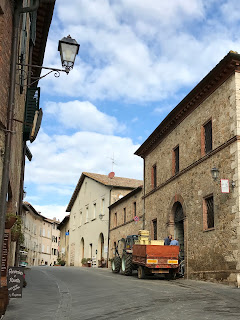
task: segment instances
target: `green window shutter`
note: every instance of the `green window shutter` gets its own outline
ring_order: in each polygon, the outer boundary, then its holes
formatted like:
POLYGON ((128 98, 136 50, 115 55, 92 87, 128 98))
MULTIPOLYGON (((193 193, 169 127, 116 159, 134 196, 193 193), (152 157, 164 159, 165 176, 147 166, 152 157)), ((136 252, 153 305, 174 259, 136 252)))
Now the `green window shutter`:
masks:
POLYGON ((36 27, 37 15, 37 11, 33 11, 35 12, 31 12, 30 15, 31 22, 30 31, 30 38, 33 44, 34 45, 35 45, 36 35, 36 27))
POLYGON ((40 88, 39 87, 35 88, 28 88, 27 90, 25 108, 24 126, 23 131, 23 137, 24 141, 30 140, 30 134, 32 129, 35 113, 35 112, 39 110, 40 90, 40 88))

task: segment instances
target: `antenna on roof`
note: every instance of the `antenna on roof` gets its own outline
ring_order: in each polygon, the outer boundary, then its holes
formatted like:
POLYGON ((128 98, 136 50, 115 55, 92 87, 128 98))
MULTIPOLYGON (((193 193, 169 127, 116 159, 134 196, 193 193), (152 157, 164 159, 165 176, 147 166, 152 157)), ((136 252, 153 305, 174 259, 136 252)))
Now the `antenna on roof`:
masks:
POLYGON ((114 157, 114 152, 112 158, 110 158, 112 161, 112 170, 108 175, 109 178, 112 179, 114 178, 115 174, 113 170, 114 165, 116 165, 116 163, 114 157))

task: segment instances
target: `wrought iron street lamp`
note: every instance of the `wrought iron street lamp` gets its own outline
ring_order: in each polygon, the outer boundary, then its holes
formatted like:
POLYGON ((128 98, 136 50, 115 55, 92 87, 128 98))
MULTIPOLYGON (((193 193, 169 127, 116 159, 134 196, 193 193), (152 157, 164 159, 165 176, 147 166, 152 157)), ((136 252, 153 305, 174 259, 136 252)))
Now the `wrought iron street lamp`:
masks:
POLYGON ((55 77, 59 77, 60 76, 60 72, 65 72, 67 75, 73 68, 76 56, 78 54, 80 46, 74 38, 73 40, 69 34, 68 37, 65 37, 60 40, 59 41, 58 47, 58 51, 60 51, 61 62, 64 69, 62 69, 47 67, 35 65, 28 64, 16 63, 21 67, 21 71, 25 73, 27 78, 23 77, 22 76, 22 80, 24 80, 29 77, 28 76, 29 73, 32 74, 32 71, 28 72, 23 71, 23 67, 37 68, 39 69, 50 70, 50 71, 43 75, 37 78, 32 78, 35 80, 34 81, 26 86, 30 87, 33 84, 37 82, 48 75, 53 72, 55 77))
POLYGON ((218 179, 219 175, 219 170, 215 167, 211 169, 211 172, 213 180, 216 181, 218 179))
POLYGON ((68 74, 69 72, 73 67, 75 60, 76 56, 78 53, 80 46, 74 38, 73 40, 69 34, 68 37, 65 37, 63 38, 59 41, 58 50, 60 53, 62 65, 65 69, 66 73, 68 74))

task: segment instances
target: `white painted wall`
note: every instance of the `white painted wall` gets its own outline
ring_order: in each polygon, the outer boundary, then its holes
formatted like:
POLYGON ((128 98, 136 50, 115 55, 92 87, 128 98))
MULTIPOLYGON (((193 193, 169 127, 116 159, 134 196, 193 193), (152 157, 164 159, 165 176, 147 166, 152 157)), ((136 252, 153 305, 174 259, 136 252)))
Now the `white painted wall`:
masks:
POLYGON ((108 211, 110 192, 110 188, 87 177, 86 176, 70 213, 69 255, 70 264, 74 264, 76 266, 81 266, 81 261, 83 257, 87 258, 91 258, 91 250, 92 252, 92 256, 96 256, 97 261, 101 259, 101 246, 100 235, 103 234, 104 242, 103 257, 107 260, 108 232, 109 209, 108 211), (103 220, 100 220, 99 215, 100 213, 104 215, 103 220), (84 255, 83 250, 82 239, 84 239, 84 255))

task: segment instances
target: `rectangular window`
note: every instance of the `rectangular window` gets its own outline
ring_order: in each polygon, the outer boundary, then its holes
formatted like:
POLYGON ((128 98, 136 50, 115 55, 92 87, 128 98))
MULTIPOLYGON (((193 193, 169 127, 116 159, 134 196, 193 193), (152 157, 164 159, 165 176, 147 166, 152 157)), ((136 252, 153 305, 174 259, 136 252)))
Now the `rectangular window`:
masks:
POLYGON ((126 208, 122 209, 124 210, 124 225, 126 222, 126 208))
POLYGON ((105 206, 105 199, 102 199, 101 208, 101 213, 104 214, 105 206))
POLYGON ((174 147, 173 154, 173 175, 177 174, 179 171, 179 147, 178 145, 175 149, 174 147))
POLYGON ((114 216, 114 227, 117 227, 117 211, 114 216))
POLYGON ((82 224, 82 210, 80 213, 80 227, 82 224))
POLYGON ((42 232, 42 236, 45 237, 45 229, 43 229, 42 232))
POLYGON ((133 205, 133 218, 137 215, 136 204, 136 202, 134 202, 133 205))
POLYGON ((210 229, 214 228, 214 200, 212 195, 208 197, 206 197, 203 201, 203 224, 204 230, 210 229))
POLYGON ((152 188, 156 188, 157 186, 157 168, 156 164, 152 166, 152 188))
POLYGON ((45 248, 44 249, 44 244, 42 244, 42 252, 44 252, 45 248))
POLYGON ((93 219, 97 218, 96 217, 96 203, 94 203, 93 206, 93 219))
POLYGON ((89 210, 87 206, 86 208, 86 222, 88 222, 89 216, 89 210))
POLYGON ((201 141, 201 150, 202 156, 212 151, 212 122, 211 120, 206 123, 206 124, 202 126, 201 141))
POLYGON ((152 227, 153 229, 152 228, 153 232, 153 240, 157 240, 157 219, 153 219, 155 220, 152 220, 152 227))

